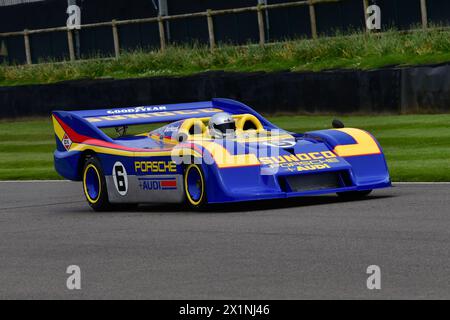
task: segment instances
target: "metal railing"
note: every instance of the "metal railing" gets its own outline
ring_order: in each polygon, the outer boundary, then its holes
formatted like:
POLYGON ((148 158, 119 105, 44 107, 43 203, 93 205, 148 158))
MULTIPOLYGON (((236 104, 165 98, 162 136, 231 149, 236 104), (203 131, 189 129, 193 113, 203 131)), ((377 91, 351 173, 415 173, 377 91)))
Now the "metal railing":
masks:
MULTIPOLYGON (((105 22, 86 24, 80 26, 81 29, 85 29, 101 27, 111 27, 114 46, 114 51, 115 57, 119 57, 121 49, 118 28, 123 25, 150 23, 157 23, 159 31, 160 45, 160 50, 163 51, 167 48, 166 33, 163 22, 183 19, 203 17, 207 19, 207 24, 210 50, 216 49, 216 42, 214 28, 214 17, 220 15, 237 14, 251 12, 255 12, 257 15, 259 38, 259 45, 264 46, 266 42, 264 12, 268 10, 306 6, 309 6, 309 13, 311 33, 313 40, 318 37, 316 16, 315 11, 315 5, 329 3, 338 3, 346 0, 306 0, 295 2, 272 4, 259 4, 256 6, 219 10, 207 10, 203 12, 190 13, 167 16, 161 16, 149 18, 124 20, 113 20, 109 22, 105 22)), ((60 27, 14 32, 0 33, 0 38, 16 36, 23 36, 26 61, 27 64, 32 64, 32 59, 30 41, 30 35, 54 32, 67 32, 67 36, 69 56, 71 61, 75 61, 76 57, 75 53, 73 31, 67 27, 60 27)), ((424 28, 428 28, 427 0, 416 0, 420 1, 422 26, 424 28)), ((360 0, 363 2, 364 14, 367 20, 367 9, 369 5, 369 0, 360 0)))

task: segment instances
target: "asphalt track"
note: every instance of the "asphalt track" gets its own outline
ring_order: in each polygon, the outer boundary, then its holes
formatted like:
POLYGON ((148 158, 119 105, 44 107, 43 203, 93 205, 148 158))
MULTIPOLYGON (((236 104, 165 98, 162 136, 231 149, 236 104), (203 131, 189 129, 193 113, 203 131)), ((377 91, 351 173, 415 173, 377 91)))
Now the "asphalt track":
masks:
POLYGON ((391 189, 378 191, 364 201, 343 202, 332 196, 216 207, 212 212, 200 213, 185 211, 178 206, 148 206, 125 212, 92 213, 85 204, 79 183, 64 182, 0 183, 0 299, 37 299, 113 299, 120 298, 135 299, 342 299, 361 298, 366 299, 397 298, 413 299, 450 298, 450 185, 399 185, 391 189), (70 292, 66 287, 66 267, 77 264, 81 268, 82 290, 70 292), (381 269, 381 290, 367 290, 368 265, 378 265, 381 269))

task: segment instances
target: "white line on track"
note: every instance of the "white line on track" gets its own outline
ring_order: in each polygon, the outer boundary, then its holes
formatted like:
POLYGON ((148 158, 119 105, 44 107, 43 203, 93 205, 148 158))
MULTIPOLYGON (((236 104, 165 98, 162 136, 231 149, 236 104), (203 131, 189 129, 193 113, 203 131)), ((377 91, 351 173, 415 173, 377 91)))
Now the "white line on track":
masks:
MULTIPOLYGON (((41 182, 49 183, 68 182, 72 182, 74 181, 66 180, 19 180, 17 181, 8 180, 4 181, 0 181, 0 183, 43 183, 41 182)), ((432 185, 450 185, 450 182, 392 182, 394 186, 395 185, 432 185)))
POLYGON ((38 183, 47 182, 51 183, 64 182, 72 182, 74 181, 66 180, 19 180, 15 181, 11 180, 6 180, 4 181, 0 181, 0 183, 38 183))
POLYGON ((434 185, 450 185, 450 182, 393 182, 394 185, 434 185))

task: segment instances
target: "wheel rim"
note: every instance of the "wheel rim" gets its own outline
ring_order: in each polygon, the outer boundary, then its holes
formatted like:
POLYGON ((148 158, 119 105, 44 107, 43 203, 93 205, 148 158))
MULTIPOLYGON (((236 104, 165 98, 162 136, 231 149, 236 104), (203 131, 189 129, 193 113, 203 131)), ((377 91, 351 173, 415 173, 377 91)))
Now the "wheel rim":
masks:
POLYGON ((101 191, 100 177, 97 168, 93 165, 91 164, 86 168, 84 177, 84 181, 85 193, 88 199, 91 203, 95 203, 98 201, 101 191))
POLYGON ((198 167, 194 166, 190 167, 189 167, 186 178, 186 182, 187 194, 191 202, 196 205, 197 204, 201 202, 203 195, 203 179, 201 175, 201 173, 198 167))

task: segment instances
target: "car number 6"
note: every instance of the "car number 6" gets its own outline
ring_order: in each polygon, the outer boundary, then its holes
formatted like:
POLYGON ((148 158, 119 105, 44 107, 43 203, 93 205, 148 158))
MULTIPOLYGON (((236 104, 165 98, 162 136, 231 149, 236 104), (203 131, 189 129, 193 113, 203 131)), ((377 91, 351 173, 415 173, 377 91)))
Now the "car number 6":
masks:
POLYGON ((128 182, 127 173, 125 168, 121 162, 117 162, 114 164, 113 171, 113 177, 115 186, 117 190, 120 195, 124 196, 127 194, 128 188, 128 182))

